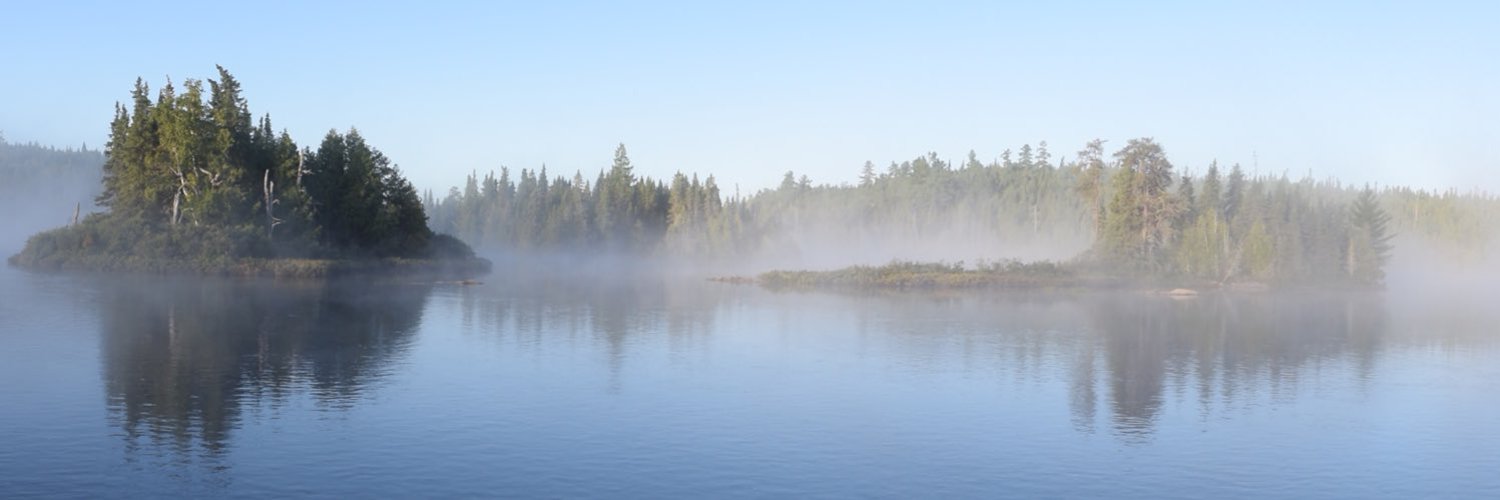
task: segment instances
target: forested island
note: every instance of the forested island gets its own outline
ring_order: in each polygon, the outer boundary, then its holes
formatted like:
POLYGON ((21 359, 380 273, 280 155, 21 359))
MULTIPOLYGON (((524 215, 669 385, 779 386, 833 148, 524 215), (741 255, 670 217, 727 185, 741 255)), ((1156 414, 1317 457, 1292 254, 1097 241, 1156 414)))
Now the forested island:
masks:
POLYGON ((298 147, 286 132, 275 133, 268 114, 255 121, 234 77, 220 66, 217 80, 185 80, 180 88, 168 81, 153 98, 146 82, 137 79, 129 105, 117 104, 102 162, 102 191, 96 201, 105 211, 73 219, 69 225, 32 236, 21 252, 9 258, 10 264, 29 269, 318 277, 336 274, 392 271, 476 273, 490 266, 459 239, 431 232, 419 195, 391 161, 351 129, 346 133, 330 131, 316 150, 298 147))

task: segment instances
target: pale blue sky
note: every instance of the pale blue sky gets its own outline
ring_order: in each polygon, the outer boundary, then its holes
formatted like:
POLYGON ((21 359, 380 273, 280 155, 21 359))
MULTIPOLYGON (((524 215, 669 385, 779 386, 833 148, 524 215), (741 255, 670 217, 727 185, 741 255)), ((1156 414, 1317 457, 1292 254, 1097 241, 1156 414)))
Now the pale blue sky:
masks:
POLYGON ((1500 3, 1386 2, 931 2, 736 2, 627 3, 623 2, 235 2, 155 3, 11 2, 0 5, 0 128, 11 141, 102 145, 114 101, 125 100, 134 78, 207 78, 222 63, 243 82, 253 112, 268 113, 304 145, 314 144, 329 128, 355 126, 424 189, 444 190, 471 170, 548 166, 552 173, 583 169, 589 177, 609 163, 615 143, 626 142, 640 173, 661 177, 679 170, 715 174, 729 191, 737 182, 746 192, 774 185, 786 169, 805 173, 818 182, 851 182, 866 159, 879 165, 933 151, 957 161, 972 148, 987 160, 1023 143, 1049 142, 1054 153, 1070 155, 1095 136, 1119 145, 1132 136, 1153 136, 1162 142, 1176 165, 1201 172, 1209 161, 1258 163, 1261 171, 1334 176, 1350 181, 1500 189, 1500 3))

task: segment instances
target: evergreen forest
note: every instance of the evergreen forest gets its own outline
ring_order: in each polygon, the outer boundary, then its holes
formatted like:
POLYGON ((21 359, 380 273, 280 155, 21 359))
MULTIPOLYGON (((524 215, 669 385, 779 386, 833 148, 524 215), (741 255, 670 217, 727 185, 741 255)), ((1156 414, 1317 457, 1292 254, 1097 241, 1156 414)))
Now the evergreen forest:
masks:
MULTIPOLYGON (((607 256, 715 271, 763 271, 778 264, 813 269, 892 262, 884 271, 847 270, 840 280, 886 281, 915 272, 1012 274, 1006 281, 1024 283, 1070 275, 1222 285, 1232 283, 1380 287, 1399 244, 1416 241, 1440 250, 1440 258, 1471 262, 1491 259, 1500 219, 1500 200, 1486 193, 1346 185, 1336 180, 1268 174, 1236 164, 1186 168, 1172 164, 1163 145, 1149 138, 1131 139, 1114 149, 1097 139, 1068 154, 1054 154, 1046 142, 1022 145, 983 162, 973 150, 957 162, 932 153, 881 166, 865 161, 854 183, 818 184, 787 170, 777 187, 747 194, 720 186, 714 176, 678 173, 665 180, 638 175, 624 144, 616 147, 611 164, 595 173, 550 174, 546 167, 471 174, 443 195, 419 194, 394 163, 353 129, 329 131, 315 148, 298 145, 266 115, 252 115, 235 78, 221 67, 215 79, 166 82, 155 91, 138 79, 126 102, 117 104, 103 151, 8 144, 0 135, 0 177, 13 192, 52 193, 17 204, 25 219, 68 224, 32 237, 11 263, 33 268, 255 272, 253 262, 474 258, 467 241, 488 254, 506 258, 607 256)), ((985 282, 968 275, 938 281, 985 282)))
MULTIPOLYGON (((679 265, 701 264, 713 269, 745 269, 743 262, 792 262, 796 265, 834 267, 927 255, 951 259, 959 246, 974 260, 936 266, 953 270, 1016 269, 1016 261, 1057 260, 1067 272, 1201 284, 1250 283, 1355 287, 1380 286, 1399 233, 1433 243, 1451 258, 1473 261, 1490 257, 1500 202, 1486 193, 1432 192, 1399 187, 1349 186, 1336 181, 1250 173, 1240 165, 1209 164, 1198 173, 1172 165, 1162 144, 1140 137, 1111 152, 1097 139, 1066 159, 1053 156, 1045 142, 1004 151, 995 161, 981 162, 973 151, 956 165, 932 153, 879 168, 867 161, 860 170, 857 184, 819 185, 788 171, 778 187, 745 196, 725 193, 713 177, 678 173, 667 181, 636 175, 624 144, 617 147, 612 164, 589 179, 582 172, 553 176, 543 169, 468 175, 462 188, 454 187, 444 196, 423 195, 433 227, 474 243, 484 251, 510 255, 611 254, 658 257, 679 265)), ((935 268, 898 262, 880 272, 935 268)), ((765 271, 765 264, 751 264, 749 271, 765 271)))
MULTIPOLYGON (((257 273, 256 262, 301 259, 326 262, 337 260, 471 258, 472 250, 454 238, 431 233, 418 193, 390 160, 353 130, 329 132, 316 149, 298 147, 286 131, 276 132, 268 115, 253 117, 234 77, 220 66, 216 79, 167 82, 154 94, 145 82, 137 79, 128 103, 116 105, 102 164, 102 181, 96 201, 102 209, 64 227, 33 236, 11 263, 34 268, 138 270, 257 273)), ((306 272, 321 273, 314 264, 306 272)))

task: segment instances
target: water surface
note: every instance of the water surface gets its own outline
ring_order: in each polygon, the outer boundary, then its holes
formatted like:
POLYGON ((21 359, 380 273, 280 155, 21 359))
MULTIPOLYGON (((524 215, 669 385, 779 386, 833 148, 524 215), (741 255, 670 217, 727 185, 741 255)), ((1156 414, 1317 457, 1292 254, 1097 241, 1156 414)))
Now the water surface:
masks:
POLYGON ((1500 497, 1500 336, 1498 314, 1476 297, 1458 300, 1373 294, 1211 295, 1183 300, 1129 293, 1070 294, 777 292, 690 280, 639 279, 611 281, 524 279, 501 274, 476 287, 394 282, 345 282, 323 285, 224 280, 156 280, 38 275, 3 269, 0 280, 0 497, 430 497, 434 496, 623 497, 905 497, 1338 498, 1500 497))

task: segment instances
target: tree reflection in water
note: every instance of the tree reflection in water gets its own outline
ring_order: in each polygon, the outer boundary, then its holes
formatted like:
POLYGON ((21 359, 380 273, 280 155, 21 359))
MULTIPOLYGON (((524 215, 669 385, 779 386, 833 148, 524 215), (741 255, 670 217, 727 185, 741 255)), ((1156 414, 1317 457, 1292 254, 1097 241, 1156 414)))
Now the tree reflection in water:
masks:
POLYGON ((308 394, 317 403, 333 409, 348 408, 389 372, 390 366, 406 352, 420 321, 430 285, 380 285, 362 281, 294 284, 216 280, 171 280, 165 283, 109 282, 100 286, 102 372, 111 417, 121 428, 129 450, 161 454, 165 449, 182 461, 196 454, 210 462, 224 454, 245 407, 263 406, 275 410, 297 394, 308 394))
POLYGON ((1202 415, 1233 408, 1242 399, 1264 395, 1276 400, 1292 396, 1306 367, 1328 362, 1349 362, 1364 375, 1372 368, 1386 333, 1386 311, 1378 294, 1316 294, 1232 296, 1214 294, 1185 299, 1138 295, 1099 295, 1085 301, 1096 340, 1079 353, 1073 369, 1073 410, 1075 421, 1093 423, 1100 384, 1107 387, 1114 432, 1129 441, 1146 440, 1154 430, 1164 402, 1163 392, 1170 386, 1193 388, 1202 415), (1104 351, 1097 355, 1093 346, 1104 351))
POLYGON ((1211 294, 1185 299, 1131 292, 1101 292, 1064 295, 1013 293, 982 294, 917 293, 851 294, 844 298, 861 304, 857 328, 866 334, 892 339, 887 356, 911 357, 930 371, 987 370, 1011 381, 1043 384, 1059 375, 1067 381, 1063 389, 1074 429, 1086 435, 1104 427, 1128 443, 1150 440, 1169 397, 1180 397, 1188 409, 1196 405, 1201 418, 1235 412, 1264 398, 1283 401, 1293 397, 1300 381, 1311 369, 1334 363, 1357 378, 1367 378, 1388 340, 1389 315, 1385 296, 1353 293, 1211 294))

